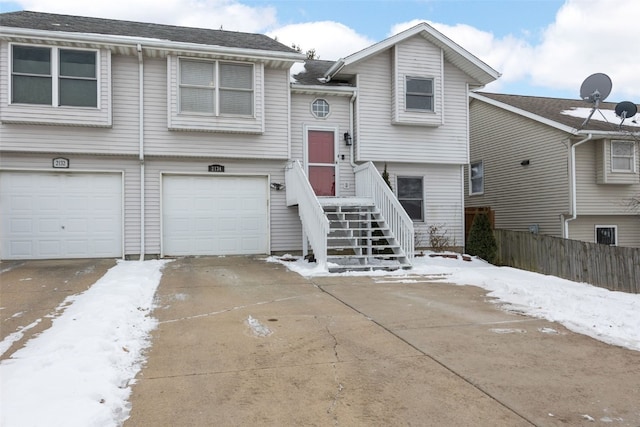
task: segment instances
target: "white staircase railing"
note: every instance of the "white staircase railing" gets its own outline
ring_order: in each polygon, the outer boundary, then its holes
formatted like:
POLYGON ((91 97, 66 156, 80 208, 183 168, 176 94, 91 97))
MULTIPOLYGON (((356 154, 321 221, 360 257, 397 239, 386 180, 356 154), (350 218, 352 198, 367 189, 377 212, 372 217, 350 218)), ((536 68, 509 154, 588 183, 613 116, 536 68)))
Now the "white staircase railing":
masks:
POLYGON ((303 230, 312 249, 318 265, 326 265, 327 259, 327 235, 329 234, 330 224, 323 210, 299 161, 290 161, 285 172, 286 198, 287 206, 298 205, 298 211, 302 224, 303 230))
POLYGON ((397 199, 372 162, 368 162, 355 168, 356 196, 372 198, 375 204, 378 208, 405 255, 409 264, 414 256, 414 233, 413 222, 397 199))

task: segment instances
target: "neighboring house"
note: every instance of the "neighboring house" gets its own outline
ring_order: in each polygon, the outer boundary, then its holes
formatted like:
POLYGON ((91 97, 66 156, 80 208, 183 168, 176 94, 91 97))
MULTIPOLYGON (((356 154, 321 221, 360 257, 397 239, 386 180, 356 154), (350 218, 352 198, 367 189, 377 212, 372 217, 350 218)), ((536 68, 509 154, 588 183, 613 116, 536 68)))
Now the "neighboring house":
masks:
POLYGON ((496 228, 533 232, 589 242, 640 248, 640 212, 629 207, 629 200, 640 195, 639 126, 630 116, 623 122, 615 113, 616 103, 602 102, 591 118, 587 119, 594 105, 586 101, 485 93, 474 93, 470 95, 471 133, 471 158, 465 202, 470 207, 490 207, 494 210, 496 228))
POLYGON ((498 78, 498 73, 424 23, 337 62, 307 61, 304 71, 291 78, 291 65, 304 62, 305 56, 263 35, 29 12, 0 13, 0 241, 1 259, 261 254, 312 249, 318 261, 334 260, 330 255, 349 254, 363 267, 379 252, 408 266, 414 249, 414 223, 421 243, 429 224, 442 225, 457 246, 463 246, 463 170, 468 161, 468 93, 498 78), (399 199, 382 182, 379 172, 386 164, 399 199))

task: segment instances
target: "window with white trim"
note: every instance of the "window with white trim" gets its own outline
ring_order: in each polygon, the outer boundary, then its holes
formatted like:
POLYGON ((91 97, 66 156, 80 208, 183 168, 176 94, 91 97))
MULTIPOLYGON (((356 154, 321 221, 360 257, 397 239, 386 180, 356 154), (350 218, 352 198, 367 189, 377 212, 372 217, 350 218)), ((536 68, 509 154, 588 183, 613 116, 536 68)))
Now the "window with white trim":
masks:
POLYGON ((182 113, 197 113, 207 115, 231 115, 252 116, 254 112, 254 74, 253 65, 249 64, 232 63, 184 59, 180 60, 179 108, 182 113))
POLYGON ((434 78, 428 78, 414 77, 406 76, 405 93, 405 107, 407 110, 428 111, 434 111, 434 78))
POLYGON ((613 246, 617 245, 617 226, 613 225, 595 225, 595 241, 600 244, 604 244, 613 246))
POLYGON ((424 205, 423 180, 422 177, 399 177, 397 179, 397 192, 398 200, 404 208, 411 219, 415 221, 424 221, 423 209, 424 205))
POLYGON ((635 166, 635 149, 633 141, 611 141, 611 167, 613 172, 634 172, 635 166))
POLYGON ((11 62, 11 103, 16 104, 31 104, 61 106, 88 107, 96 108, 98 104, 98 78, 97 74, 98 66, 97 51, 50 47, 19 45, 12 45, 11 62))
POLYGON ((329 115, 330 111, 330 107, 328 102, 324 99, 318 99, 314 100, 311 105, 312 113, 316 118, 325 118, 329 115))
POLYGON ((484 181, 483 162, 481 161, 470 163, 469 170, 469 187, 471 195, 483 194, 484 190, 484 181))

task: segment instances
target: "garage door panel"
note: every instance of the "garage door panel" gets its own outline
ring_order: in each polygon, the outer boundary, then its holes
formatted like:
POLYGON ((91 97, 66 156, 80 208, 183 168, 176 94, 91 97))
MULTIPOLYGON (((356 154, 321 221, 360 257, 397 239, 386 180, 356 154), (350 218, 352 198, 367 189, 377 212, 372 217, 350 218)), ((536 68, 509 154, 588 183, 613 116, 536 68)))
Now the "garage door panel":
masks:
POLYGON ((0 185, 1 195, 0 212, 2 216, 0 227, 0 237, 1 253, 3 259, 86 258, 95 257, 118 257, 122 255, 122 174, 101 173, 39 172, 7 172, 0 172, 0 185))
POLYGON ((268 252, 268 241, 267 182, 265 177, 236 177, 180 176, 168 175, 163 178, 163 254, 168 255, 208 255, 259 254, 268 252))

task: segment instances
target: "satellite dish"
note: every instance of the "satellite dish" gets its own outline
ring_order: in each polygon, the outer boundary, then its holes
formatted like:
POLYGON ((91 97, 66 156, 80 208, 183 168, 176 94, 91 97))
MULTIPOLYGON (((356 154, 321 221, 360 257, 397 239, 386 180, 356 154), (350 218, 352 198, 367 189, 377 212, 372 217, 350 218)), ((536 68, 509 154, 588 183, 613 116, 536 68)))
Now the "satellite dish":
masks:
POLYGON ((626 118, 630 118, 636 115, 638 110, 636 105, 632 102, 627 101, 623 101, 616 105, 615 110, 616 115, 624 120, 626 118))
POLYGON ((627 101, 623 101, 616 105, 615 110, 616 115, 622 119, 620 125, 621 127, 626 118, 630 118, 635 116, 638 110, 636 105, 632 102, 627 101))
POLYGON ((595 73, 585 79, 580 88, 580 95, 582 99, 591 103, 598 103, 605 100, 610 94, 612 87, 612 81, 606 74, 600 73, 595 73))

